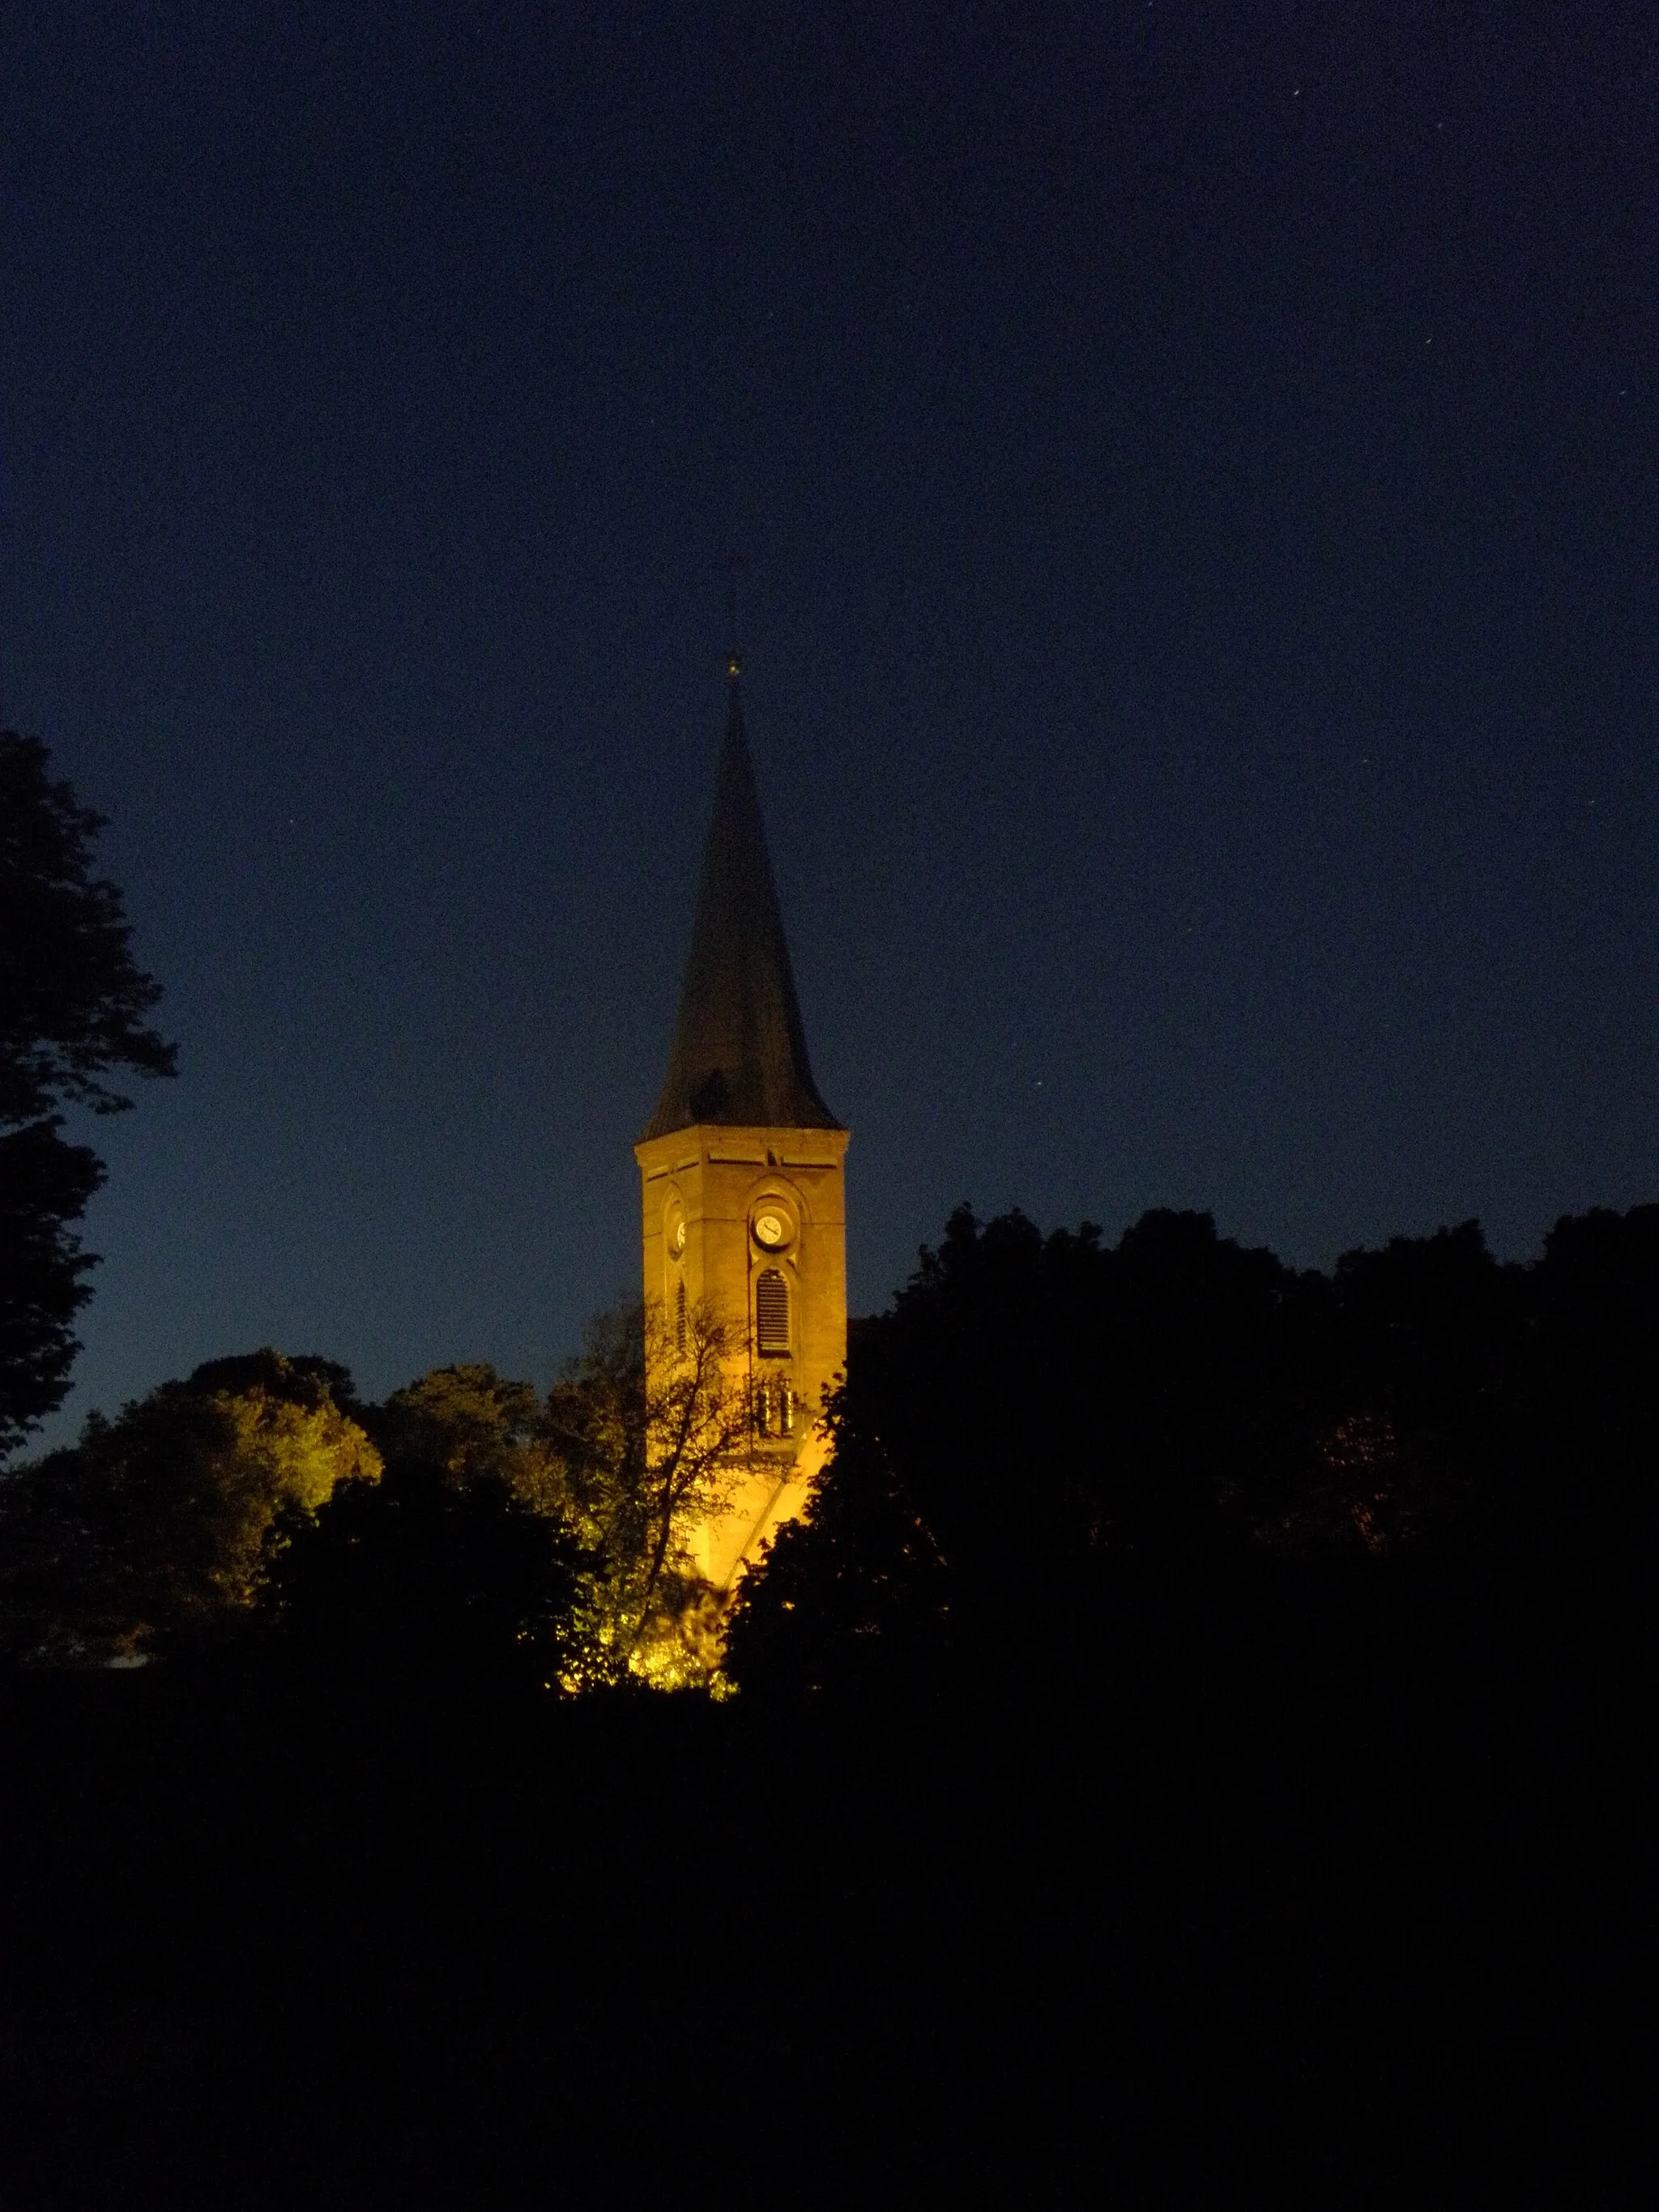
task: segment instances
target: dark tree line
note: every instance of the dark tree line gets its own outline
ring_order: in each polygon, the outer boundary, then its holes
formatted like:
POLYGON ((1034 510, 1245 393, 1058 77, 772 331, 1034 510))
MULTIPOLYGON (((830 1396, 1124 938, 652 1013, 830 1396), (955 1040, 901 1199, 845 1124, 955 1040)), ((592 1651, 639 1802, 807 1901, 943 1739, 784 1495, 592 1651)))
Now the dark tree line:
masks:
POLYGON ((832 1410, 835 1449, 807 1520, 787 1528, 740 1590, 721 1664, 712 1603, 673 1538, 718 1495, 722 1466, 742 1447, 741 1412, 714 1346, 692 1425, 652 1410, 640 1316, 613 1317, 545 1400, 483 1364, 434 1370, 378 1406, 361 1405, 337 1364, 268 1352, 210 1363, 0 1481, 0 1608, 13 1652, 70 1657, 253 1635, 331 1668, 389 1680, 495 1666, 533 1687, 874 1686, 911 1667, 963 1680, 1076 1670, 1128 1584, 1195 1587, 1255 1571, 1390 1577, 1423 1561, 1488 1577, 1547 1566, 1552 1575, 1650 1556, 1659 1494, 1659 1206, 1561 1220, 1532 1265, 1497 1262, 1474 1224, 1346 1255, 1328 1276, 1220 1238, 1207 1215, 1151 1212, 1109 1249, 1093 1226, 1045 1235, 1018 1213, 982 1224, 963 1209, 886 1313, 855 1326, 846 1380, 832 1410))
POLYGON ((886 1314, 860 1325, 835 1413, 836 1454, 810 1517, 784 1531, 738 1606, 727 1663, 742 1683, 855 1681, 907 1660, 994 1662, 1066 1641, 1127 1571, 1436 1559, 1491 1573, 1530 1560, 1559 1567, 1647 1555, 1659 1494, 1659 1206, 1562 1219, 1534 1265, 1499 1264, 1474 1224, 1346 1255, 1328 1277, 1218 1237, 1207 1215, 1150 1212, 1108 1249, 1093 1227, 1045 1236, 1018 1213, 981 1224, 963 1208, 886 1314))

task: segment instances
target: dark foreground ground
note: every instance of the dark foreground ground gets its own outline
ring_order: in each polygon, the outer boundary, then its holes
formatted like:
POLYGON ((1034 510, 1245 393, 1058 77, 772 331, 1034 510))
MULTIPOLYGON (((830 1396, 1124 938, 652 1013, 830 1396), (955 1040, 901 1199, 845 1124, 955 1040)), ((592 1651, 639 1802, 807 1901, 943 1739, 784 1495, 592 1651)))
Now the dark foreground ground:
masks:
POLYGON ((1036 1677, 909 1687, 852 1703, 544 1705, 498 1684, 320 1683, 248 1658, 121 1674, 14 1676, 3 1686, 3 2197, 12 2208, 271 2203, 1277 2203, 1649 2205, 1656 1968, 1646 1589, 1474 1591, 1359 1579, 1304 1588, 1144 1593, 1066 1631, 1036 1677))

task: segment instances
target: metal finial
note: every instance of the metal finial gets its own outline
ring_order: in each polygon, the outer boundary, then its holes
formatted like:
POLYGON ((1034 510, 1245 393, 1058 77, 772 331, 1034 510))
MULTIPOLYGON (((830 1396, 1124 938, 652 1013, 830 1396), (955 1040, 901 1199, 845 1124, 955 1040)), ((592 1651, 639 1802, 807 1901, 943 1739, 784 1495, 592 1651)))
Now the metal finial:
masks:
POLYGON ((741 659, 738 640, 738 581, 739 574, 750 567, 749 556, 738 551, 732 551, 722 564, 727 574, 726 671, 729 678, 736 678, 741 672, 741 659))

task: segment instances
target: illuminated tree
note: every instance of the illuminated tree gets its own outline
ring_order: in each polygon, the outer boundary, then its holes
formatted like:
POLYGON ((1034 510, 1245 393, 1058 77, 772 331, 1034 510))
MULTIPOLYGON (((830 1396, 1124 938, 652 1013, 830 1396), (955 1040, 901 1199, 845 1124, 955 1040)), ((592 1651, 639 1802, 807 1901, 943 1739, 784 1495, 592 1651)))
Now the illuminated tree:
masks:
POLYGON ((541 1403, 533 1385, 502 1376, 488 1363, 454 1364, 432 1370, 391 1395, 372 1418, 372 1426, 387 1457, 414 1458, 441 1468, 453 1480, 464 1481, 490 1474, 516 1490, 534 1492, 546 1454, 539 1438, 541 1403))
POLYGON ((717 1666, 718 1600, 697 1575, 687 1534, 722 1504, 746 1459, 750 1426, 741 1337, 705 1304, 693 1304, 671 1323, 659 1309, 626 1305, 590 1324, 584 1352, 568 1367, 549 1397, 544 1431, 549 1453, 542 1494, 544 1510, 558 1513, 582 1547, 588 1564, 580 1579, 566 1680, 573 1689, 631 1677, 668 1687, 709 1681, 717 1666))
POLYGON ((334 1396, 343 1370, 267 1351, 239 1360, 214 1362, 125 1407, 116 1421, 90 1416, 80 1444, 6 1479, 4 1504, 13 1572, 11 1612, 36 1620, 45 1643, 130 1643, 153 1630, 204 1622, 247 1604, 258 1589, 270 1543, 309 1520, 343 1480, 376 1480, 383 1462, 372 1441, 334 1396))
POLYGON ((119 890, 94 874, 94 847, 105 819, 78 803, 70 785, 48 777, 46 748, 39 742, 0 732, 0 1454, 10 1449, 65 1397, 77 1345, 71 1322, 92 1293, 83 1277, 96 1262, 72 1231, 106 1172, 91 1148, 64 1141, 59 1108, 70 1105, 103 1115, 125 1110, 133 1102, 106 1080, 118 1068, 149 1078, 174 1073, 174 1048, 144 1019, 160 999, 160 986, 133 963, 119 890))

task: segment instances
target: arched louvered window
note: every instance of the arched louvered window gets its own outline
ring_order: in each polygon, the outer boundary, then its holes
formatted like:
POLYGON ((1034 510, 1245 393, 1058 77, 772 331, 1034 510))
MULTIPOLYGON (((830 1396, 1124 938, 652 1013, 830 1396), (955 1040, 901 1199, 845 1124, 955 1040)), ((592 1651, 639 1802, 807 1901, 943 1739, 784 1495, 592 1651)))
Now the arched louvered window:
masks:
POLYGON ((687 1349, 687 1294, 684 1282, 683 1279, 677 1284, 675 1297, 675 1324, 677 1349, 683 1355, 687 1349))
POLYGON ((763 1354, 786 1354, 789 1349, 789 1297, 787 1285, 781 1271, 770 1267, 759 1274, 756 1286, 756 1322, 757 1350, 763 1354))

